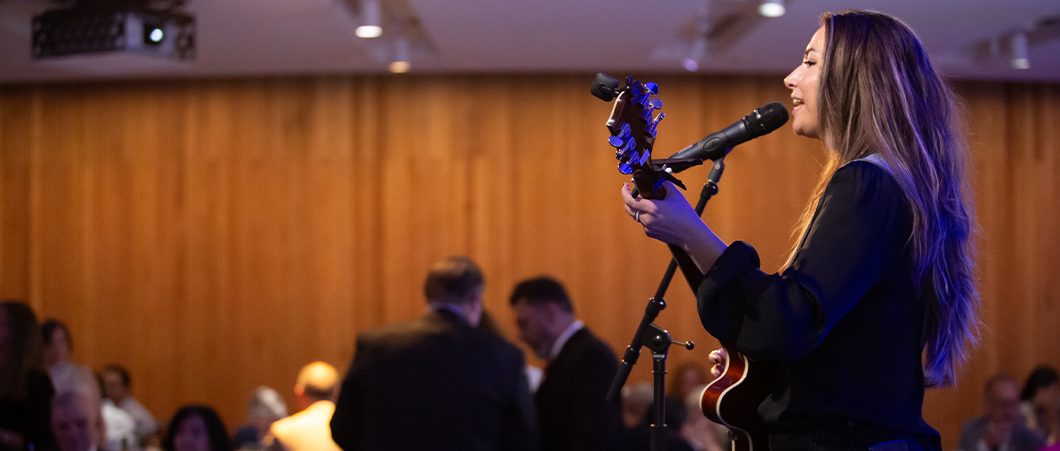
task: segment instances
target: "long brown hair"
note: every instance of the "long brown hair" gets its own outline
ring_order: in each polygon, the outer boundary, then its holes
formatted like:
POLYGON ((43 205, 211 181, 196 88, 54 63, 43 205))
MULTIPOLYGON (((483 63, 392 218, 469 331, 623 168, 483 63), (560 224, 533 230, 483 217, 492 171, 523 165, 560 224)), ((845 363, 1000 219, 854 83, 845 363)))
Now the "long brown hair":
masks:
MULTIPOLYGON (((888 165, 909 202, 913 213, 913 229, 907 245, 912 245, 914 264, 926 300, 925 375, 928 385, 949 385, 954 382, 959 364, 967 357, 966 341, 976 341, 978 294, 973 278, 971 231, 975 221, 965 170, 965 150, 954 94, 945 81, 935 72, 916 34, 900 20, 877 12, 852 10, 823 16, 825 43, 817 96, 820 133, 827 147, 833 148, 816 189, 801 218, 799 230, 805 233, 814 211, 834 173, 848 162, 874 154, 888 165)), ((787 265, 793 264, 794 249, 787 265)))
POLYGON ((42 345, 36 316, 30 307, 24 302, 15 300, 5 300, 0 303, 0 309, 6 314, 8 335, 8 342, 4 350, 0 350, 0 398, 8 398, 23 399, 28 396, 27 383, 29 373, 33 371, 43 371, 42 345))

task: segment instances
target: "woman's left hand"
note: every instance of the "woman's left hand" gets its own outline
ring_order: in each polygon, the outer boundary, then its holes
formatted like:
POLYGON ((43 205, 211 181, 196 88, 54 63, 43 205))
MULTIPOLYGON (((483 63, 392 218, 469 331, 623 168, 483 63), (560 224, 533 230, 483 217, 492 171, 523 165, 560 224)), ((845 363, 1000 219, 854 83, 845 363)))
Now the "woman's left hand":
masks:
POLYGON ((703 238, 696 235, 704 228, 703 222, 676 186, 669 182, 664 185, 667 193, 664 199, 658 199, 650 200, 632 196, 630 187, 628 183, 623 184, 622 191, 626 212, 632 217, 643 225, 646 235, 667 243, 685 247, 687 243, 703 238))

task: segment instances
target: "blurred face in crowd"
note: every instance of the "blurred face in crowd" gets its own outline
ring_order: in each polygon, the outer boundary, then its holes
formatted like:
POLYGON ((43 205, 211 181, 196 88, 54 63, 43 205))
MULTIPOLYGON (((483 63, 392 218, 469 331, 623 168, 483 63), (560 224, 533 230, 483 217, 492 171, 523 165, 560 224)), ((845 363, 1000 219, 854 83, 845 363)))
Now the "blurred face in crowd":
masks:
POLYGON ((128 388, 125 384, 120 374, 109 370, 102 375, 104 388, 104 393, 106 398, 110 399, 116 403, 118 403, 125 399, 129 394, 128 388))
POLYGON ((678 373, 677 382, 677 393, 682 399, 698 387, 702 385, 706 384, 705 376, 702 371, 694 367, 686 367, 678 373))
POLYGON ((551 331, 555 318, 557 305, 550 303, 530 304, 524 299, 520 299, 513 306, 519 333, 520 340, 527 344, 539 358, 548 359, 552 344, 556 337, 551 331))
POLYGON ((1060 404, 1060 383, 1052 383, 1054 384, 1039 388, 1035 393, 1031 402, 1036 406, 1048 409, 1057 409, 1060 404))
POLYGON ((173 446, 175 451, 210 451, 210 445, 209 434, 204 420, 199 415, 190 415, 182 421, 174 438, 173 446))
POLYGON ((52 333, 50 344, 45 347, 44 354, 45 363, 49 366, 70 360, 70 348, 69 339, 64 329, 58 326, 52 333))
POLYGON ((99 429, 95 426, 99 420, 99 409, 94 408, 93 404, 87 396, 80 396, 74 401, 55 407, 52 412, 52 428, 60 451, 88 451, 96 441, 95 432, 99 429))
POLYGON ((999 380, 992 385, 986 394, 985 401, 985 408, 987 416, 991 422, 1003 425, 1009 425, 1014 423, 1021 418, 1019 408, 1020 403, 1019 394, 1019 389, 1015 382, 1008 380, 999 380))

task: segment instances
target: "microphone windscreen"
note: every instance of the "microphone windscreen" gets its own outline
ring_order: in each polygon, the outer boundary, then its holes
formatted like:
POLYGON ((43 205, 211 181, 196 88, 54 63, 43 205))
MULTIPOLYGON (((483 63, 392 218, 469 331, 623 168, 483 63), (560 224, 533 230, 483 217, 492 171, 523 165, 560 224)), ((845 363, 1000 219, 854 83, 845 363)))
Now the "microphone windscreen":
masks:
POLYGON ((777 129, 786 123, 790 117, 787 108, 781 102, 774 102, 761 107, 757 111, 759 118, 759 122, 764 129, 764 134, 769 133, 777 129))

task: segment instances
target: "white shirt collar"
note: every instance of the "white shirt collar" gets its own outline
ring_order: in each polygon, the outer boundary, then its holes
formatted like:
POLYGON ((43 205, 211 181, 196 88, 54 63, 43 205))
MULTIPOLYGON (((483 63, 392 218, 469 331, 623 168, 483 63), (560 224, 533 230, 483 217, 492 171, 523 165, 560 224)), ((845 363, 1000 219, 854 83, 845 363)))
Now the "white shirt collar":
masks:
POLYGON ((553 360, 557 358, 563 347, 573 334, 585 327, 584 324, 581 320, 575 320, 558 336, 553 344, 549 354, 549 359, 553 360))

